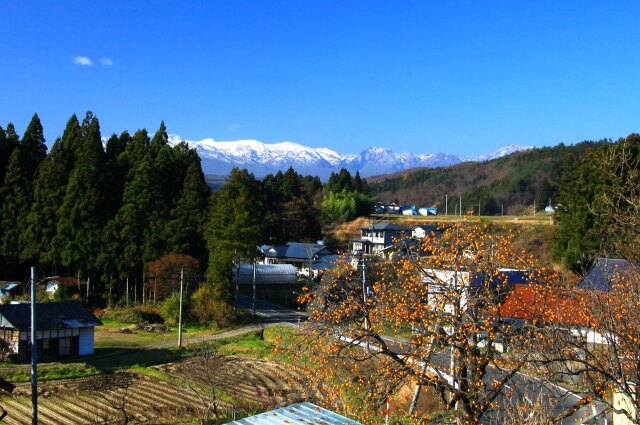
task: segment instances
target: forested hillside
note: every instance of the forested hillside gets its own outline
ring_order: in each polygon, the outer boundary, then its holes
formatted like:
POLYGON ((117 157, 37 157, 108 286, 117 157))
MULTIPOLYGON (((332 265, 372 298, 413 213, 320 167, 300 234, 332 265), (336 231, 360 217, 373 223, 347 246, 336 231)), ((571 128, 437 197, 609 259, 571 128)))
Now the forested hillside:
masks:
POLYGON ((100 293, 108 288, 116 292, 124 278, 140 279, 147 262, 168 252, 177 252, 205 260, 206 254, 203 233, 210 191, 205 182, 198 155, 184 143, 170 148, 164 122, 151 138, 145 129, 139 130, 132 136, 126 131, 110 137, 104 147, 97 117, 89 111, 81 123, 74 114, 68 121, 62 136, 56 139, 48 154, 38 114, 34 115, 21 140, 10 123, 0 133, 0 279, 24 279, 30 266, 37 266, 39 276, 63 274, 79 275, 84 280, 90 279, 96 292, 100 293))
POLYGON ((184 258, 185 264, 197 264, 198 275, 192 277, 218 287, 214 298, 228 300, 231 269, 234 257, 255 257, 256 245, 292 241, 315 241, 322 238, 322 224, 331 221, 344 221, 369 213, 374 200, 367 195, 367 181, 344 170, 332 174, 325 186, 317 177, 302 176, 292 169, 259 179, 245 170, 233 169, 219 189, 212 191, 205 181, 198 154, 185 143, 170 146, 164 122, 152 137, 144 130, 111 135, 104 144, 97 118, 89 111, 81 122, 74 114, 69 120, 61 137, 57 138, 48 152, 39 116, 35 114, 21 139, 11 123, 0 129, 0 280, 27 280, 30 266, 36 266, 39 277, 58 275, 73 275, 90 284, 95 303, 122 298, 128 286, 133 291, 132 298, 150 297, 149 264, 163 258, 184 258))
POLYGON ((445 206, 445 195, 449 195, 449 214, 457 213, 459 206, 459 196, 462 196, 462 213, 471 210, 477 213, 479 203, 482 215, 490 215, 501 214, 503 205, 505 214, 517 214, 532 209, 534 202, 539 209, 544 208, 550 199, 552 200, 559 190, 563 169, 569 157, 581 157, 588 149, 604 144, 606 140, 595 142, 587 141, 571 146, 560 145, 514 153, 504 157, 484 162, 469 162, 448 167, 417 169, 392 175, 370 178, 369 183, 370 193, 380 200, 420 206, 438 207, 443 214, 445 206))

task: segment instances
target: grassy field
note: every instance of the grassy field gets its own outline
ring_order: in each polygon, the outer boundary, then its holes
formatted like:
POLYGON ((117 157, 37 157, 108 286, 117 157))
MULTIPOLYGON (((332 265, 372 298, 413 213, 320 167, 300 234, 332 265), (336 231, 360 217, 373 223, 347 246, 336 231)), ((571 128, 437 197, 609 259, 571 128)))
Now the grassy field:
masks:
MULTIPOLYGON (((38 364, 38 377, 43 380, 64 379, 103 374, 125 369, 138 369, 175 361, 181 358, 193 355, 196 345, 191 344, 181 349, 177 347, 177 327, 172 327, 167 333, 151 333, 133 329, 133 325, 110 320, 103 320, 104 325, 95 329, 94 355, 87 356, 57 359, 49 362, 45 361, 38 364), (122 328, 131 329, 133 333, 121 333, 122 328)), ((253 333, 213 342, 223 354, 255 355, 257 357, 267 357, 270 346, 253 333)), ((30 380, 30 364, 0 363, 0 374, 3 378, 12 382, 25 382, 30 380)), ((222 334, 229 329, 218 329, 214 330, 205 327, 187 326, 183 332, 183 341, 196 341, 222 334)))

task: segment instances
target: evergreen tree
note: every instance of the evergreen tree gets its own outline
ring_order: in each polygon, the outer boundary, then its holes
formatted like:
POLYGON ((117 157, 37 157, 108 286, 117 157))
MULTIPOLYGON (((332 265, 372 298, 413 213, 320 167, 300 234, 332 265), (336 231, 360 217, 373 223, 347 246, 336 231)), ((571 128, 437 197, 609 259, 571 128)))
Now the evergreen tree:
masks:
POLYGON ((101 139, 99 123, 97 119, 91 112, 87 112, 81 127, 82 143, 76 150, 77 157, 65 193, 60 213, 54 245, 59 250, 62 264, 70 271, 84 270, 89 273, 94 272, 97 266, 97 259, 100 248, 100 235, 105 222, 106 194, 105 169, 105 157, 101 139))
POLYGON ((553 240, 553 246, 554 258, 566 268, 578 272, 584 272, 599 250, 602 239, 606 231, 606 223, 593 213, 592 205, 597 193, 604 189, 602 174, 596 165, 598 153, 591 148, 583 155, 579 161, 572 157, 567 159, 563 174, 560 192, 558 198, 558 209, 556 215, 557 228, 553 240))
POLYGON ((21 157, 22 151, 18 146, 13 152, 9 161, 4 184, 0 189, 0 198, 2 202, 0 206, 0 254, 1 268, 5 278, 20 278, 20 236, 26 227, 26 216, 28 212, 30 199, 30 180, 22 166, 24 162, 21 157))
POLYGON ((55 237, 59 214, 64 198, 68 181, 66 153, 63 148, 61 139, 57 139, 48 155, 37 169, 34 185, 34 197, 31 209, 27 217, 27 227, 22 237, 22 246, 21 257, 23 261, 36 261, 41 266, 49 270, 55 275, 56 267, 60 260, 57 250, 53 248, 52 242, 55 237))
POLYGON ((18 146, 18 138, 16 134, 14 129, 13 124, 9 123, 6 131, 0 127, 0 187, 2 186, 9 162, 14 149, 18 146))
POLYGON ((232 295, 230 287, 232 261, 234 256, 241 256, 245 258, 255 255, 256 247, 260 242, 262 218, 260 214, 261 208, 259 204, 258 182, 253 175, 244 170, 233 168, 224 186, 212 196, 210 215, 206 230, 207 245, 209 249, 209 263, 207 275, 209 281, 220 287, 220 295, 224 300, 229 301, 232 295))
POLYGON ((46 145, 43 133, 43 128, 37 114, 34 114, 28 126, 22 139, 20 146, 22 153, 23 168, 27 176, 32 179, 35 174, 37 168, 44 158, 45 158, 47 151, 46 145))
POLYGON ((171 219, 167 225, 167 242, 169 251, 189 255, 204 260, 206 256, 204 238, 204 227, 210 194, 210 190, 205 181, 199 162, 193 162, 187 171, 182 190, 171 213, 171 219))
POLYGON ((114 220, 113 231, 119 242, 119 250, 122 255, 122 265, 119 269, 124 273, 133 273, 141 269, 143 264, 161 255, 164 251, 159 245, 164 234, 158 214, 164 207, 165 201, 161 196, 158 178, 154 171, 150 157, 138 165, 133 171, 132 180, 126 183, 123 198, 123 202, 114 220))

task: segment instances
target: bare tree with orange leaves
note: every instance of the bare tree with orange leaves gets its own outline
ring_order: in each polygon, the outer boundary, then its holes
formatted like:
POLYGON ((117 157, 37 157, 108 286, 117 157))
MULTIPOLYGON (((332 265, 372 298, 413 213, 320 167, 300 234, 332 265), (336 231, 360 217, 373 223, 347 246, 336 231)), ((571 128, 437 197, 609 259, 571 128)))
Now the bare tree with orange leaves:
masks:
POLYGON ((548 321, 540 331, 550 343, 532 364, 538 366, 538 373, 556 382, 565 382, 577 389, 584 404, 589 403, 603 415, 614 416, 623 423, 640 423, 640 389, 637 385, 640 379, 640 271, 633 263, 601 260, 594 266, 602 268, 596 273, 589 273, 577 288, 567 291, 553 300, 547 299, 548 304, 555 304, 556 308, 547 308, 548 321), (590 280, 595 274, 597 279, 590 280), (564 308, 557 308, 560 303, 564 308))
POLYGON ((532 258, 512 248, 513 234, 506 231, 495 233, 482 223, 464 220, 450 225, 439 235, 426 236, 419 251, 431 253, 427 256, 406 255, 389 261, 364 259, 356 269, 345 263, 330 279, 307 289, 301 300, 308 306, 310 318, 304 337, 316 362, 313 380, 337 401, 366 417, 380 408, 387 395, 395 393, 405 385, 412 385, 418 397, 420 387, 426 385, 435 389, 443 406, 463 423, 479 423, 505 411, 503 404, 513 402, 505 396, 509 381, 526 365, 537 336, 514 326, 502 317, 500 307, 506 293, 516 282, 544 286, 554 277, 538 266, 532 258), (364 400, 355 406, 351 398, 364 400), (353 377, 348 380, 340 379, 345 375, 353 377))

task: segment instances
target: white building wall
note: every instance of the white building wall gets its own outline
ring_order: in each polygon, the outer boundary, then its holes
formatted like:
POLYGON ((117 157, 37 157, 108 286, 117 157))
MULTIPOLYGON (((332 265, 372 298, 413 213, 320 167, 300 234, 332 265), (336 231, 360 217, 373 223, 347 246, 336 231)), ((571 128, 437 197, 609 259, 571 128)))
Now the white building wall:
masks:
POLYGON ((79 337, 79 355, 87 355, 94 354, 94 327, 86 327, 84 328, 80 328, 79 337))

